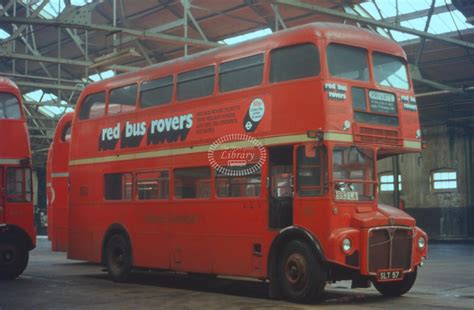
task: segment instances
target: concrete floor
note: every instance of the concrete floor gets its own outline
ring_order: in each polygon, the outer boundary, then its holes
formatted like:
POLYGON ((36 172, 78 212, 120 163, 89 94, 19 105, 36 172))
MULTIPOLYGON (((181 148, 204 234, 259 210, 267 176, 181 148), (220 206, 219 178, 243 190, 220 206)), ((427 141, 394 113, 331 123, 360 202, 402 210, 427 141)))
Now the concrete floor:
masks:
POLYGON ((384 298, 373 289, 348 290, 349 282, 340 282, 327 288, 324 302, 313 305, 299 305, 267 298, 267 287, 265 283, 251 281, 222 279, 212 280, 167 273, 136 271, 131 278, 131 284, 118 284, 110 281, 100 266, 74 261, 65 260, 65 253, 51 253, 49 241, 39 238, 37 248, 31 254, 30 263, 24 274, 13 282, 0 282, 0 309, 4 310, 21 308, 48 309, 81 308, 94 309, 114 308, 127 309, 159 308, 164 309, 260 309, 266 308, 293 309, 327 308, 332 309, 400 308, 409 309, 474 309, 474 244, 438 244, 430 245, 429 259, 420 271, 414 288, 404 297, 396 298, 384 298))

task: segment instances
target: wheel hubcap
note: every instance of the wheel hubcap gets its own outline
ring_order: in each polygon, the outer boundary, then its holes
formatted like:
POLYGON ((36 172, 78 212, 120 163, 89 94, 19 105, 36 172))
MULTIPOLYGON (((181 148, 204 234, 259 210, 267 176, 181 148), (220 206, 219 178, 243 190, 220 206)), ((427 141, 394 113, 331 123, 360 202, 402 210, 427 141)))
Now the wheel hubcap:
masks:
POLYGON ((13 262, 14 262, 16 254, 16 253, 15 249, 9 246, 5 246, 7 247, 0 248, 0 260, 2 264, 9 264, 13 262))
POLYGON ((306 276, 306 262, 304 258, 301 254, 293 254, 288 257, 285 267, 285 274, 287 279, 289 283, 294 284, 296 284, 300 283, 305 280, 306 276))
POLYGON ((124 252, 122 248, 117 247, 117 248, 114 249, 112 257, 112 261, 115 266, 119 268, 123 266, 124 262, 124 252))

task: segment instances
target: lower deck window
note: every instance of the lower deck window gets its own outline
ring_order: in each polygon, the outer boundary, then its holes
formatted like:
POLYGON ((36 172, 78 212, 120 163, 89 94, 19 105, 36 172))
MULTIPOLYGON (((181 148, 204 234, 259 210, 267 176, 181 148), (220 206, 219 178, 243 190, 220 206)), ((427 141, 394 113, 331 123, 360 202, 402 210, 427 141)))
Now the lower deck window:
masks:
POLYGON ((104 174, 104 192, 105 200, 131 200, 132 186, 132 177, 131 173, 115 173, 111 174, 104 174))
POLYGON ((260 172, 257 174, 238 176, 232 176, 216 172, 216 178, 215 182, 216 192, 217 196, 222 198, 229 197, 256 197, 260 196, 261 186, 261 181, 260 172))
POLYGON ((6 198, 8 202, 32 202, 32 187, 31 168, 8 168, 6 176, 6 198))
POLYGON ((194 198, 210 198, 211 194, 211 171, 209 167, 200 167, 196 168, 190 168, 176 169, 174 172, 174 194, 175 198, 179 199, 194 198))
POLYGON ((168 199, 169 195, 169 176, 168 171, 157 171, 155 172, 150 172, 140 173, 136 174, 136 195, 138 200, 147 200, 168 199))

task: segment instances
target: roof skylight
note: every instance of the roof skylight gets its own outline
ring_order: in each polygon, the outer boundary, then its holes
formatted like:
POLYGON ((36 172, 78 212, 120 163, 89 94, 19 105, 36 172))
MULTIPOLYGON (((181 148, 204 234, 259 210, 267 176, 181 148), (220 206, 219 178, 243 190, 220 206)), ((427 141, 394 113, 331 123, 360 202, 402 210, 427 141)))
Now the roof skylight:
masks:
MULTIPOLYGON (((466 22, 462 13, 457 10, 453 10, 433 15, 427 32, 434 34, 443 34, 468 29, 473 29, 474 27, 466 22)), ((396 4, 397 0, 372 0, 374 1, 361 3, 359 6, 377 20, 389 18, 394 18, 397 14, 397 8, 396 4)), ((410 14, 418 11, 429 10, 431 5, 431 0, 419 0, 415 1, 409 0, 398 0, 398 15, 410 14)), ((424 31, 427 19, 427 16, 419 16, 406 20, 401 20, 400 25, 409 28, 421 31, 424 31)), ((416 36, 392 30, 391 33, 394 39, 399 42, 419 38, 416 36)), ((451 4, 451 0, 436 0, 435 4, 435 8, 445 8, 451 4)), ((360 10, 355 10, 360 13, 360 10)))
POLYGON ((242 42, 250 40, 255 38, 262 37, 268 35, 272 33, 272 31, 270 28, 267 28, 263 29, 252 32, 245 34, 232 37, 224 39, 222 42, 226 43, 228 45, 236 44, 242 42))

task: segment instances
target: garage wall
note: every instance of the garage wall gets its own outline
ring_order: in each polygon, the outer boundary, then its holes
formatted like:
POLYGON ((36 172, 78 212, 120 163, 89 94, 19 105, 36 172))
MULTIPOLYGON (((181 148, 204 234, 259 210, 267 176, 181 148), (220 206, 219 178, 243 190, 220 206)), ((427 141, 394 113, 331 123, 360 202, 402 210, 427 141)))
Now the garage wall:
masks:
MULTIPOLYGON (((474 216, 472 198, 473 191, 472 168, 473 164, 472 133, 461 128, 444 126, 425 127, 422 132, 422 138, 426 143, 426 147, 421 154, 405 154, 399 156, 399 164, 402 177, 402 190, 400 196, 405 205, 405 210, 416 218, 418 225, 427 231, 432 239, 452 239, 473 236, 474 216), (433 171, 444 168, 453 169, 457 172, 457 189, 438 191, 433 190, 430 178, 433 171)), ((391 157, 379 161, 378 170, 379 174, 388 171, 393 171, 391 157)), ((394 205, 393 192, 381 192, 380 199, 382 203, 394 205)))

